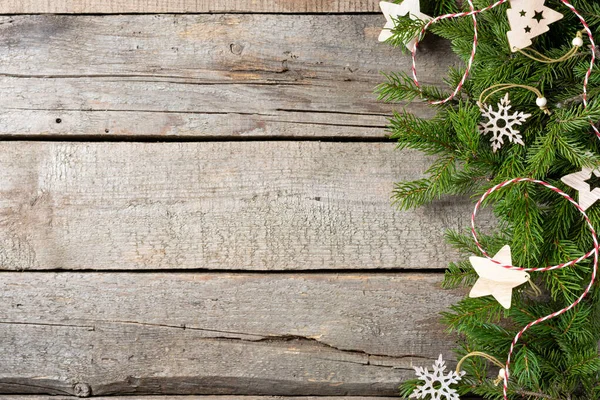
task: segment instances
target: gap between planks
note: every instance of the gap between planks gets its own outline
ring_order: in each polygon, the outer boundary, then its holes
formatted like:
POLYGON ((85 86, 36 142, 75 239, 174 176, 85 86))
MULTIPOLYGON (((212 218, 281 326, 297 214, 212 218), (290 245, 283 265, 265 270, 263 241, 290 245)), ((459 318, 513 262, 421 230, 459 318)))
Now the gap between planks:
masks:
POLYGON ((253 136, 245 137, 233 136, 229 137, 225 136, 200 136, 196 137, 184 136, 165 137, 147 136, 132 136, 122 135, 118 136, 100 135, 72 135, 67 137, 59 135, 53 134, 51 135, 0 135, 0 141, 5 142, 58 142, 91 143, 114 143, 127 142, 150 143, 185 143, 196 142, 198 143, 209 142, 217 143, 222 142, 313 142, 336 143, 394 143, 394 140, 387 137, 345 137, 335 138, 328 136, 298 136, 292 137, 270 136, 253 136))
MULTIPOLYGON (((93 397, 94 400, 399 400, 399 397, 384 397, 344 396, 268 396, 215 396, 175 395, 173 396, 121 396, 99 397, 93 397)), ((3 395, 1 400, 74 400, 82 398, 75 396, 42 396, 32 395, 28 396, 14 395, 3 395)))

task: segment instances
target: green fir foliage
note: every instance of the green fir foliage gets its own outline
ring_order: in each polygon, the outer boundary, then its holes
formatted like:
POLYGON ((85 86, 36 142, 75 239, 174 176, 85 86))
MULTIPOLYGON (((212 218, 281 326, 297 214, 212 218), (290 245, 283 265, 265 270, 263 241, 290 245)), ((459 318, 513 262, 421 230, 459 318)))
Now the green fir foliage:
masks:
MULTIPOLYGON (((584 167, 600 165, 600 144, 590 128, 590 119, 600 121, 600 67, 596 66, 590 79, 588 107, 583 108, 583 80, 590 63, 589 42, 584 34, 585 46, 575 57, 557 64, 543 64, 509 50, 506 33, 509 28, 505 4, 478 15, 479 46, 471 74, 460 95, 445 105, 432 106, 438 114, 431 119, 420 118, 401 108, 407 103, 425 98, 436 100, 445 98, 461 79, 464 68, 450 69, 444 87, 422 86, 423 96, 407 72, 388 73, 376 90, 381 100, 400 105, 390 122, 390 137, 397 140, 399 150, 415 149, 435 158, 420 180, 396 183, 393 195, 395 204, 400 210, 420 207, 449 195, 467 195, 476 200, 491 187, 508 179, 519 177, 542 179, 576 197, 575 191, 561 183, 560 178, 584 167), (479 135, 478 125, 482 119, 477 100, 482 91, 499 82, 534 86, 543 92, 553 113, 547 116, 535 104, 535 95, 522 89, 509 89, 513 109, 533 114, 520 128, 526 146, 506 144, 496 154, 492 151, 488 137, 479 135)), ((597 285, 585 301, 567 313, 534 326, 522 336, 513 355, 509 399, 548 399, 595 400, 600 398, 600 361, 598 350, 600 339, 600 291, 597 285)), ((491 255, 506 244, 510 244, 515 265, 531 268, 556 264, 580 257, 593 247, 589 231, 579 212, 562 197, 535 184, 519 183, 493 193, 483 205, 495 215, 497 230, 480 236, 481 242, 491 255)), ((569 268, 531 274, 533 280, 544 292, 538 297, 526 284, 514 291, 512 308, 505 311, 491 296, 462 300, 441 316, 449 331, 458 335, 457 358, 473 351, 483 351, 504 362, 515 334, 530 322, 567 306, 580 296, 590 280, 592 263, 590 259, 569 268)), ((533 49, 551 57, 560 57, 571 48, 571 40, 582 27, 575 15, 557 0, 547 0, 545 4, 565 14, 563 19, 551 25, 549 32, 534 39, 533 49)), ((449 264, 442 287, 449 289, 472 286, 478 277, 467 260, 470 255, 480 255, 468 230, 447 232, 446 239, 464 255, 461 261, 449 264)), ((478 395, 488 399, 502 399, 502 385, 493 385, 498 368, 479 358, 470 358, 463 365, 467 374, 457 387, 458 393, 478 395)), ((473 38, 473 20, 467 17, 448 20, 432 25, 427 35, 436 36, 440 46, 449 43, 454 53, 466 63, 471 53, 473 38)), ((596 0, 572 0, 573 4, 587 20, 600 41, 600 3, 596 0)), ((421 30, 424 22, 401 17, 390 43, 404 49, 403 42, 421 30)), ((434 16, 461 10, 455 0, 421 0, 422 10, 434 16)), ((587 210, 593 225, 600 229, 600 207, 599 203, 587 210)), ((402 383, 400 395, 407 397, 420 381, 413 380, 402 383)), ((477 9, 489 6, 490 0, 474 0, 477 9)), ((494 105, 505 92, 499 92, 487 102, 494 105)), ((463 2, 462 10, 468 10, 467 2, 463 2)))

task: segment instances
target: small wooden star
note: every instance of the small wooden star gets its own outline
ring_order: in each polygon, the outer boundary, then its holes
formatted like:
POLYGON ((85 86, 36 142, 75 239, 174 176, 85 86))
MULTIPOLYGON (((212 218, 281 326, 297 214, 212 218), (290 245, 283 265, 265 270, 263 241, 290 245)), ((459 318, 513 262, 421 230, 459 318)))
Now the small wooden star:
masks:
POLYGON ((520 16, 523 17, 527 16, 526 15, 526 11, 525 10, 521 10, 520 12, 520 16))
MULTIPOLYGON (((512 289, 528 281, 530 278, 529 274, 523 271, 507 269, 495 263, 487 258, 473 256, 469 258, 472 265, 479 277, 468 296, 473 298, 491 295, 506 309, 511 308, 512 296, 512 289)), ((509 246, 505 245, 492 259, 506 265, 512 265, 511 250, 509 246)))
POLYGON ((570 187, 578 191, 578 204, 585 210, 592 206, 597 200, 600 200, 600 183, 598 179, 600 176, 600 169, 584 168, 581 171, 567 175, 561 178, 561 181, 570 187))
MULTIPOLYGON (((431 17, 420 12, 420 0, 404 0, 401 4, 397 4, 383 1, 379 3, 381 9, 386 19, 386 23, 378 39, 381 43, 393 36, 392 30, 395 28, 395 24, 394 20, 401 16, 405 16, 408 14, 412 20, 419 20, 426 21, 431 19, 431 17)), ((416 37, 405 44, 409 50, 413 50, 416 41, 416 37)))
POLYGON ((540 22, 540 21, 544 19, 543 15, 543 11, 534 11, 535 15, 533 17, 539 24, 540 22))

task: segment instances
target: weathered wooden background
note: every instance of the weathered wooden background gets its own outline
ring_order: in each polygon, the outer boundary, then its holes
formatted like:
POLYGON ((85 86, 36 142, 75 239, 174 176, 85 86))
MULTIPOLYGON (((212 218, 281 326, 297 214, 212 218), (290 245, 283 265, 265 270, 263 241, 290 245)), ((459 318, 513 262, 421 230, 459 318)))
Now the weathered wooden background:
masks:
MULTIPOLYGON (((395 181, 420 177, 431 160, 411 151, 398 152, 385 136, 385 124, 394 107, 376 101, 372 88, 383 79, 379 72, 408 69, 409 59, 376 39, 384 21, 374 0, 153 0, 62 0, 58 1, 10 0, 0 2, 0 233, 0 398, 41 399, 53 394, 67 397, 137 395, 144 400, 170 399, 169 395, 191 395, 187 399, 213 399, 209 395, 300 396, 395 396, 399 382, 413 375, 411 364, 428 365, 440 352, 449 357, 452 340, 438 323, 438 314, 463 294, 439 290, 443 269, 456 255, 442 240, 444 229, 466 227, 471 206, 468 199, 446 199, 416 211, 402 212, 392 209, 389 198, 395 181)), ((437 84, 453 59, 442 42, 427 41, 419 55, 423 81, 437 84)), ((432 115, 421 103, 403 105, 420 116, 432 115)))

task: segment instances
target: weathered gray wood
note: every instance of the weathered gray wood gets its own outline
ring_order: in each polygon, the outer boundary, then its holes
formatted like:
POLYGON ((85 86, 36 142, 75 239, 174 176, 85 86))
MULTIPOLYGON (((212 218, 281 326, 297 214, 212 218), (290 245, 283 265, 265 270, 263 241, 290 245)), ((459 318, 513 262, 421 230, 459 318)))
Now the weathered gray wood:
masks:
POLYGON ((459 293, 439 290, 440 274, 384 274, 370 275, 336 274, 298 274, 84 273, 3 273, 0 282, 1 303, 0 344, 0 393, 73 394, 76 383, 79 392, 89 387, 92 395, 160 394, 342 395, 393 396, 402 380, 414 376, 411 365, 427 365, 442 352, 448 359, 452 340, 444 334, 437 313, 461 297, 459 293))
MULTIPOLYGON (((245 142, 167 143, 91 143, 5 142, 0 144, 0 266, 5 269, 160 269, 186 268, 269 270, 332 269, 444 268, 456 255, 442 238, 445 229, 467 227, 472 207, 470 200, 452 198, 409 212, 398 212, 390 204, 394 181, 420 178, 430 162, 417 152, 396 152, 392 143, 245 142)), ((480 216, 482 226, 486 226, 486 216, 480 216)))
POLYGON ((221 13, 225 12, 276 13, 336 13, 359 12, 375 12, 379 11, 378 0, 155 0, 151 1, 143 0, 55 0, 51 1, 29 0, 3 0, 0 4, 0 14, 43 13, 68 13, 83 14, 90 13, 99 14, 144 13, 221 13))
MULTIPOLYGON (((94 396, 94 400, 398 400, 398 397, 346 396, 302 396, 298 397, 290 396, 249 396, 239 395, 235 396, 229 395, 212 396, 208 395, 194 396, 195 395, 171 396, 122 396, 99 397, 94 396)), ((29 395, 22 396, 18 395, 3 395, 4 400, 73 400, 79 398, 75 396, 53 396, 49 399, 47 396, 29 395)))
MULTIPOLYGON (((384 137, 387 119, 396 107, 378 102, 373 90, 384 79, 379 72, 409 70, 410 59, 398 50, 376 41, 385 19, 380 15, 229 15, 57 16, 32 16, 4 17, 0 26, 0 63, 2 67, 0 83, 0 135, 49 135, 234 137, 239 136, 336 137, 384 137)), ((442 42, 436 41, 423 46, 419 55, 421 78, 424 83, 441 83, 447 67, 455 62, 442 42)), ((433 111, 420 102, 407 105, 409 110, 423 117, 430 117, 433 111)))

